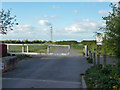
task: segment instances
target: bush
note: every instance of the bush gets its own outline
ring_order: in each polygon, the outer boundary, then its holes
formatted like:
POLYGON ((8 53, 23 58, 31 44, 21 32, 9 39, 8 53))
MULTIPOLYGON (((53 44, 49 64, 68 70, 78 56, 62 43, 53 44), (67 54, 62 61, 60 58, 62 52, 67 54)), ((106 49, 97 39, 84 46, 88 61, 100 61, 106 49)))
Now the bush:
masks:
POLYGON ((101 70, 101 74, 102 73, 106 75, 110 74, 111 71, 113 71, 109 68, 105 68, 101 70))
POLYGON ((91 64, 93 63, 93 59, 87 58, 88 63, 92 63, 91 64))
POLYGON ((120 74, 118 68, 118 66, 114 66, 114 67, 111 65, 106 65, 108 66, 104 69, 102 69, 102 65, 99 66, 101 67, 93 66, 86 71, 85 76, 86 77, 84 77, 86 82, 87 88, 99 88, 103 89, 110 88, 116 88, 116 89, 120 88, 120 74))

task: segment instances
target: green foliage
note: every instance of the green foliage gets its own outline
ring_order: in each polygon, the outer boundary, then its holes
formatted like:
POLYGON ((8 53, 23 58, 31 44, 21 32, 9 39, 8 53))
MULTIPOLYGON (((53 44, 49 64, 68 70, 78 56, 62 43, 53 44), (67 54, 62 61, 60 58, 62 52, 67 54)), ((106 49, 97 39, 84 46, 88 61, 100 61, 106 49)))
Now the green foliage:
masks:
POLYGON ((83 50, 84 46, 85 45, 75 44, 71 44, 71 47, 72 49, 83 50))
POLYGON ((30 55, 16 55, 18 59, 19 59, 22 60, 20 59, 30 58, 32 56, 30 55))
POLYGON ((88 41, 87 40, 84 40, 80 43, 84 45, 89 45, 87 46, 95 44, 96 46, 96 40, 92 40, 88 41))
POLYGON ((118 68, 119 68, 118 65, 114 66, 110 65, 107 65, 107 67, 103 69, 101 64, 100 67, 96 66, 93 66, 86 71, 85 75, 85 79, 87 86, 87 88, 99 88, 103 89, 112 88, 110 89, 116 88, 116 89, 120 88, 120 74, 118 68))
POLYGON ((109 68, 104 68, 101 70, 101 74, 102 73, 106 75, 109 75, 111 71, 111 69, 109 68))
POLYGON ((91 64, 93 63, 93 59, 87 58, 88 63, 92 63, 91 64))
POLYGON ((78 42, 76 41, 56 41, 55 44, 67 45, 78 44, 78 42))
POLYGON ((7 52, 4 56, 0 56, 0 58, 3 57, 10 56, 9 52, 8 54, 7 52))
POLYGON ((54 44, 67 45, 78 44, 78 42, 76 41, 58 41, 54 42, 50 41, 47 41, 43 40, 45 41, 39 40, 32 40, 34 41, 22 40, 23 41, 19 40, 5 40, 0 42, 5 43, 12 43, 21 44, 25 43, 28 44, 28 43, 32 44, 36 43, 41 44, 45 44, 43 43, 48 44, 54 44))
POLYGON ((116 56, 120 57, 120 8, 117 7, 116 4, 112 4, 111 2, 110 7, 112 8, 112 12, 111 13, 110 12, 108 16, 104 17, 103 16, 103 20, 107 21, 106 22, 106 27, 100 28, 105 31, 106 37, 106 41, 103 41, 103 43, 105 43, 107 51, 114 53, 116 54, 114 55, 118 55, 116 56))
POLYGON ((3 9, 0 11, 0 26, 1 24, 0 29, 0 33, 3 34, 7 34, 8 29, 9 30, 13 30, 13 26, 16 25, 17 25, 19 24, 14 22, 16 22, 16 18, 15 20, 16 16, 11 16, 11 11, 9 10, 5 12, 3 9))
POLYGON ((20 41, 22 40, 5 40, 0 42, 5 43, 10 43, 21 44, 25 43, 26 44, 35 44, 33 43, 43 44, 47 42, 48 41, 35 40, 31 41, 25 40, 20 41))

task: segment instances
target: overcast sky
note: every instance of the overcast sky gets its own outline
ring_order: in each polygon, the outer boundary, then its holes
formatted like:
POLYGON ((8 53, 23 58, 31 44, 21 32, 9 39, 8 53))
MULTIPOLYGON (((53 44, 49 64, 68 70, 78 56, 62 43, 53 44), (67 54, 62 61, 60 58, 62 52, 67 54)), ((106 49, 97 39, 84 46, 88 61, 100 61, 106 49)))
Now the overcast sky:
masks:
POLYGON ((4 10, 11 9, 11 11, 12 15, 16 15, 17 16, 17 20, 19 24, 18 26, 14 27, 14 29, 13 31, 9 31, 7 35, 2 35, 2 39, 23 40, 27 39, 28 40, 36 40, 34 39, 41 40, 50 40, 50 27, 52 23, 53 29, 53 39, 54 41, 63 40, 75 40, 79 41, 86 40, 91 40, 95 39, 94 34, 94 32, 98 31, 98 28, 102 26, 105 26, 105 22, 102 20, 102 16, 106 16, 111 10, 111 9, 109 6, 110 2, 3 2, 2 5, 2 7, 4 10))

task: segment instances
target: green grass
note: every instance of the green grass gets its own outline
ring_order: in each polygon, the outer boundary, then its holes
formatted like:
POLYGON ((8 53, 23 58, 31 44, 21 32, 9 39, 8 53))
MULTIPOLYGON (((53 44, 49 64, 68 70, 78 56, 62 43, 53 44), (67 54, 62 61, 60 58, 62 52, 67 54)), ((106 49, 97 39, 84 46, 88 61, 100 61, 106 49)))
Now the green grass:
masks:
MULTIPOLYGON (((29 52, 38 52, 38 53, 47 51, 47 47, 45 46, 29 46, 29 52)), ((10 46, 9 51, 12 52, 22 52, 22 46, 10 46)), ((27 52, 27 46, 23 47, 25 48, 25 52, 27 52)))
POLYGON ((72 44, 71 47, 71 49, 83 50, 84 46, 85 45, 76 44, 72 44))
POLYGON ((16 55, 18 59, 21 59, 19 60, 27 58, 30 58, 34 55, 16 55))

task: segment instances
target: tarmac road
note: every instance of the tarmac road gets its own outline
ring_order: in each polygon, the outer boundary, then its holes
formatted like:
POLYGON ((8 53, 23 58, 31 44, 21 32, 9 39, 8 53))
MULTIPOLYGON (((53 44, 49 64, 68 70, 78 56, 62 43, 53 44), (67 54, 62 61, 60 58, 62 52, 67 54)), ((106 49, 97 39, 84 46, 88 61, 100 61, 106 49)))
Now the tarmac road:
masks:
POLYGON ((2 82, 3 83, 2 86, 4 88, 79 88, 81 87, 80 78, 80 74, 85 72, 91 65, 92 64, 88 64, 86 58, 77 53, 81 51, 78 50, 78 51, 74 50, 71 50, 71 52, 70 56, 57 56, 59 57, 51 56, 36 56, 32 58, 25 60, 20 61, 19 63, 19 67, 15 70, 1 74, 3 75, 2 82))

